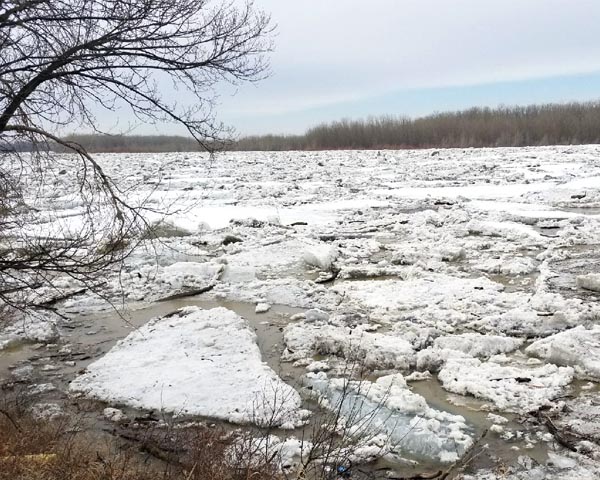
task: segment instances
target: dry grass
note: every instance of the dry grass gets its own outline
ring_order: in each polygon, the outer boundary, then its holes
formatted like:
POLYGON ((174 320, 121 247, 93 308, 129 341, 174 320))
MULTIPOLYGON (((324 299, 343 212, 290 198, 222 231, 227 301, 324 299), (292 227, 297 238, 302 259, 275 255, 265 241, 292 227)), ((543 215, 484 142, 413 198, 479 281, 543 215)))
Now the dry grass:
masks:
POLYGON ((277 480, 279 476, 274 465, 251 462, 243 456, 232 454, 231 443, 233 439, 221 430, 202 427, 182 430, 148 428, 137 434, 138 442, 126 441, 114 436, 92 435, 81 433, 80 425, 74 425, 72 421, 52 421, 36 420, 27 415, 22 415, 2 409, 0 415, 0 480, 213 480, 277 480))

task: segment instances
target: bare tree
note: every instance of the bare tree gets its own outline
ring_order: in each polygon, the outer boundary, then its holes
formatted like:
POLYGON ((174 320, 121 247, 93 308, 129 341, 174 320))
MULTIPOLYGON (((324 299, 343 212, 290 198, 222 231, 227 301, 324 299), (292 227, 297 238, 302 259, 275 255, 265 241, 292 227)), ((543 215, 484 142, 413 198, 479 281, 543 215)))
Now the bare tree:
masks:
POLYGON ((144 203, 129 204, 125 191, 81 145, 61 138, 60 133, 66 126, 77 126, 100 131, 95 114, 100 107, 111 111, 128 108, 140 122, 155 124, 165 122, 180 123, 205 150, 212 150, 231 133, 216 120, 213 111, 215 86, 219 82, 257 81, 268 73, 264 55, 270 48, 270 19, 249 1, 241 6, 232 1, 210 0, 0 0, 0 300, 15 307, 32 304, 31 290, 51 284, 56 275, 67 275, 88 285, 97 273, 122 261, 135 246, 143 223, 144 203), (54 204, 67 198, 76 211, 77 223, 47 217, 54 204), (185 91, 190 101, 180 103, 172 99, 174 91, 185 91), (50 153, 57 143, 73 153, 68 155, 50 153), (61 197, 49 195, 58 184, 67 189, 61 197))

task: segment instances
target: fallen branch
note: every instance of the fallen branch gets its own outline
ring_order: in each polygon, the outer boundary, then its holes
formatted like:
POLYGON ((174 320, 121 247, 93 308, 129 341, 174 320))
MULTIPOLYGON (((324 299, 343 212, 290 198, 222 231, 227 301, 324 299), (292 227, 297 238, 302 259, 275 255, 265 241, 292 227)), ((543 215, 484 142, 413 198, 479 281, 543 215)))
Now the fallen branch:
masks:
POLYGON ((482 441, 486 436, 488 432, 487 428, 482 434, 465 453, 461 458, 454 463, 444 472, 439 476, 440 480, 445 480, 450 478, 454 478, 457 474, 462 473, 476 457, 480 455, 482 450, 473 453, 475 449, 479 446, 482 441))
POLYGON ((211 290, 215 287, 214 283, 200 288, 178 293, 159 299, 158 302, 164 302, 198 295, 207 292, 211 290))
POLYGON ((64 294, 45 301, 38 304, 33 305, 33 307, 46 307, 54 305, 59 302, 69 299, 83 293, 87 292, 88 288, 86 287, 70 292, 64 294))
POLYGON ((18 432, 22 432, 21 428, 11 415, 6 411, 2 409, 0 409, 0 414, 4 415, 18 432))
POLYGON ((577 447, 574 439, 568 438, 568 436, 562 433, 558 428, 552 421, 549 416, 542 413, 538 411, 536 415, 540 421, 544 423, 557 442, 562 446, 573 452, 577 452, 577 447))

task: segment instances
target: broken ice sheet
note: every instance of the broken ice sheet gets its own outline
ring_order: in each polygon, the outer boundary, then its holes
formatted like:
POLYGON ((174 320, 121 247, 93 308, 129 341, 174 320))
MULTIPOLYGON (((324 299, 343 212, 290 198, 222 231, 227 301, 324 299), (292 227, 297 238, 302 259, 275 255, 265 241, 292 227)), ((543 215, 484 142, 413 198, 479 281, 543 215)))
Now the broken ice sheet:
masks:
POLYGON ((400 336, 380 334, 368 330, 372 327, 368 325, 359 325, 351 328, 342 324, 337 324, 332 322, 319 322, 313 323, 305 321, 288 325, 284 331, 284 342, 286 346, 282 358, 289 361, 310 359, 314 355, 332 355, 351 360, 359 357, 363 366, 373 370, 393 368, 403 370, 407 370, 415 361, 415 353, 411 344, 400 336))
POLYGON ((595 480, 600 478, 600 467, 595 460, 579 453, 565 451, 559 453, 549 452, 548 459, 545 464, 539 464, 529 457, 523 456, 518 457, 516 464, 509 467, 491 470, 481 470, 474 473, 468 473, 463 476, 463 480, 595 480))
POLYGON ((245 320, 230 310, 223 308, 204 310, 194 307, 186 307, 170 315, 152 320, 116 344, 104 357, 90 365, 85 373, 71 383, 71 391, 104 401, 112 405, 125 405, 140 409, 165 411, 178 415, 192 415, 216 418, 242 424, 251 423, 262 425, 271 420, 273 427, 292 428, 302 424, 307 412, 300 408, 301 399, 297 391, 285 383, 262 361, 255 334, 249 329, 245 320))
POLYGON ((600 326, 595 326, 590 329, 579 326, 537 341, 531 344, 525 351, 529 355, 560 365, 574 367, 577 377, 600 380, 600 326))
POLYGON ((0 351, 5 348, 21 343, 48 343, 56 341, 59 336, 57 325, 61 317, 50 311, 34 311, 32 312, 18 312, 16 318, 10 323, 6 325, 0 324, 0 351))
POLYGON ((520 413, 525 413, 537 410, 562 394, 566 386, 570 384, 574 376, 574 370, 570 367, 560 367, 550 364, 535 368, 530 368, 514 365, 504 365, 491 360, 484 362, 474 358, 456 357, 450 357, 437 375, 445 390, 463 395, 470 395, 492 402, 495 408, 500 411, 520 413))
POLYGON ((394 374, 381 377, 374 382, 366 381, 353 381, 342 378, 328 378, 324 372, 307 374, 307 384, 323 398, 327 406, 334 412, 340 409, 341 415, 349 424, 349 433, 363 438, 377 434, 386 436, 391 450, 410 454, 418 458, 445 463, 458 460, 473 443, 473 428, 467 425, 463 417, 429 407, 424 397, 412 392, 401 374, 394 374))

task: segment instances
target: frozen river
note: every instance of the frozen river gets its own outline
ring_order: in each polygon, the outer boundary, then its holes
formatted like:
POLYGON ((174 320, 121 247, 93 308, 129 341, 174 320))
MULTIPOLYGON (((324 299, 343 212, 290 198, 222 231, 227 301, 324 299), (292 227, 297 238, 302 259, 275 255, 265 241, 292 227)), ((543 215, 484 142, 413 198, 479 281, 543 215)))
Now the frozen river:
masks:
MULTIPOLYGON (((242 425, 274 422, 282 437, 291 437, 316 414, 311 406, 317 396, 330 407, 340 402, 347 411, 365 418, 376 408, 375 434, 355 452, 356 461, 379 459, 397 465, 443 466, 459 460, 487 430, 485 442, 492 447, 470 478, 497 479, 496 463, 507 464, 514 479, 535 471, 542 478, 596 478, 600 473, 600 427, 598 383, 600 376, 600 146, 448 150, 341 152, 223 153, 212 158, 194 153, 97 155, 101 163, 134 202, 141 201, 170 215, 148 214, 160 238, 139 246, 119 274, 107 277, 100 296, 83 293, 59 304, 60 317, 29 318, 0 334, 0 378, 27 370, 31 381, 54 387, 46 390, 46 403, 68 396, 92 398, 122 408, 163 411, 184 417, 211 418, 242 425), (553 425, 568 431, 579 445, 576 453, 561 448, 538 416, 539 411, 551 412, 553 425), (118 323, 105 299, 130 306, 131 323, 118 323), (166 317, 165 300, 182 311, 166 317), (51 345, 35 349, 22 346, 24 341, 51 345), (84 360, 68 352, 90 353, 84 360)), ((32 230, 73 231, 81 208, 67 194, 74 172, 69 171, 36 201, 49 212, 49 222, 32 230)), ((56 279, 65 288, 78 289, 66 279, 56 279)))

